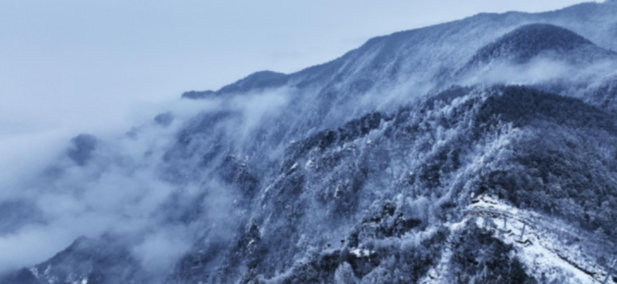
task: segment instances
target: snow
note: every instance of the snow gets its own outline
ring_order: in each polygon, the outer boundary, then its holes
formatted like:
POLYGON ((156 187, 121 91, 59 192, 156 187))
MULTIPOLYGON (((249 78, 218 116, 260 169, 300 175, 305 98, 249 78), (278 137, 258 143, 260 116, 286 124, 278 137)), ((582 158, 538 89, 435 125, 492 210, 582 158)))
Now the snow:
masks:
POLYGON ((38 279, 39 277, 40 279, 40 276, 37 268, 35 267, 33 267, 29 269, 30 271, 34 276, 34 277, 38 279))
POLYGON ((358 248, 350 251, 350 253, 354 255, 358 258, 367 257, 369 257, 375 253, 376 252, 366 249, 362 249, 358 248))
MULTIPOLYGON (((543 275, 552 281, 568 275, 567 279, 573 283, 599 283, 605 273, 599 273, 592 263, 578 251, 568 251, 568 246, 562 243, 552 235, 549 228, 543 228, 545 222, 551 221, 537 213, 515 208, 488 196, 481 196, 469 206, 468 212, 480 219, 492 218, 499 228, 486 228, 495 232, 494 237, 501 239, 504 243, 513 245, 520 261, 524 263, 529 273, 539 279, 543 275), (503 217, 507 217, 506 228, 503 228, 503 217), (526 229, 521 239, 522 228, 526 229), (590 270, 595 276, 589 275, 590 270)), ((483 221, 477 224, 479 225, 488 223, 483 221)))
MULTIPOLYGON (((401 187, 397 180, 413 181, 424 172, 421 164, 433 161, 432 155, 443 149, 459 146, 466 138, 462 132, 440 125, 441 119, 456 118, 464 105, 480 97, 471 95, 455 98, 451 103, 412 117, 419 130, 410 143, 399 144, 402 140, 388 138, 386 129, 397 129, 397 121, 382 122, 381 128, 341 145, 337 143, 326 148, 304 149, 306 145, 289 139, 304 139, 318 131, 332 129, 361 114, 374 111, 393 114, 402 103, 412 104, 435 87, 431 76, 457 70, 468 62, 478 49, 504 33, 532 19, 541 19, 573 29, 606 47, 616 46, 598 26, 615 23, 614 12, 606 18, 584 26, 559 13, 550 17, 522 14, 498 16, 487 22, 483 16, 422 30, 373 39, 371 43, 350 53, 333 63, 298 73, 289 83, 291 103, 280 109, 266 108, 267 116, 258 108, 221 107, 222 118, 211 118, 209 113, 186 127, 181 140, 194 142, 173 144, 173 150, 154 148, 154 160, 166 153, 173 154, 161 167, 177 170, 179 179, 190 188, 194 183, 196 192, 183 191, 169 195, 180 204, 191 204, 200 193, 208 195, 213 188, 223 187, 227 191, 218 198, 205 198, 225 202, 220 206, 203 205, 203 213, 196 213, 197 225, 178 224, 179 228, 187 229, 186 235, 217 239, 221 234, 215 224, 227 223, 226 233, 251 218, 263 221, 263 240, 276 240, 259 261, 280 279, 289 274, 277 275, 280 270, 293 266, 305 251, 310 256, 310 248, 333 238, 323 236, 329 234, 345 237, 354 223, 366 216, 360 213, 370 202, 394 198, 397 206, 405 203, 421 205, 402 211, 427 222, 428 230, 414 229, 401 237, 407 244, 416 246, 429 231, 444 225, 452 232, 463 231, 472 219, 480 227, 493 231, 495 237, 514 247, 515 253, 529 273, 539 279, 541 275, 556 279, 565 275, 575 283, 601 283, 607 273, 597 260, 580 248, 591 242, 584 232, 573 232, 575 227, 533 212, 515 208, 492 196, 475 196, 470 178, 501 166, 516 140, 525 131, 504 123, 498 135, 469 146, 469 151, 482 154, 461 155, 463 169, 450 173, 440 172, 443 189, 434 193, 439 198, 456 202, 456 211, 465 206, 459 202, 474 198, 461 219, 449 218, 446 224, 431 214, 433 197, 411 200, 423 194, 423 184, 401 187), (248 193, 234 186, 209 181, 222 171, 216 163, 201 166, 205 153, 220 152, 217 147, 233 152, 230 164, 235 165, 235 157, 245 157, 240 166, 256 177, 258 188, 248 193), (355 91, 352 87, 362 80, 375 83, 371 91, 355 91), (332 149, 341 166, 329 166, 324 158, 332 149), (292 247, 288 240, 298 240, 296 249, 284 254, 277 254, 280 248, 292 247), (584 242, 566 243, 563 235, 580 237, 584 242), (334 214, 332 209, 344 208, 350 203, 353 211, 334 214), (198 224, 211 224, 213 233, 202 231, 198 224), (285 168, 295 161, 286 173, 277 166, 282 159, 285 168), (235 124, 254 119, 250 128, 235 124), (361 177, 361 186, 352 185, 356 176, 361 177), (279 239, 278 229, 290 235, 279 239), (382 159, 382 151, 390 151, 388 159, 382 159), (247 130, 238 140, 237 129, 247 130), (301 190, 288 190, 299 183, 301 190), (301 88, 302 82, 317 82, 301 88), (339 82, 330 84, 332 78, 341 78, 339 82), (298 171, 303 162, 307 171, 298 171), (250 167, 246 153, 251 153, 250 167), (336 200, 331 200, 333 186, 336 200), (218 209, 229 209, 232 215, 218 209)), ((80 189, 91 181, 101 189, 117 188, 115 179, 98 183, 99 168, 83 168, 83 179, 53 181, 54 185, 71 184, 70 188, 80 189)), ((447 283, 446 274, 452 254, 447 243, 437 263, 420 283, 447 283)), ((157 206, 134 216, 176 216, 176 209, 159 211, 157 206)), ((37 277, 51 282, 54 271, 42 266, 30 270, 37 277)), ((351 254, 359 258, 371 257, 375 252, 361 247, 351 250, 351 254)), ((141 192, 142 185, 128 182, 130 192, 141 192)), ((78 273, 69 283, 88 283, 78 273)), ((52 193, 45 178, 39 187, 46 193, 52 193)), ((133 172, 133 167, 118 166, 118 172, 133 172)), ((157 219, 144 221, 153 228, 161 223, 157 219)), ((261 107, 269 104, 272 100, 259 97, 261 107)), ((225 248, 212 259, 222 258, 229 251, 225 248)), ((107 157, 101 157, 95 165, 107 165, 107 157)), ((143 160, 135 158, 138 164, 150 165, 151 159, 143 160)), ((253 239, 246 243, 249 250, 257 244, 253 239)), ((110 218, 123 215, 111 209, 110 218)), ((104 171, 107 175, 115 178, 115 172, 104 171)), ((151 176, 159 176, 157 165, 151 176)), ((129 212, 133 212, 134 204, 128 204, 129 212)), ((102 207, 125 209, 115 205, 102 207)), ((221 259, 221 267, 230 264, 221 259)), ((114 170, 117 162, 109 163, 114 170)), ((91 203, 99 204, 95 197, 91 203)))
MULTIPOLYGON (((563 244, 554 234, 555 230, 563 230, 563 224, 553 224, 554 228, 548 225, 551 220, 537 213, 515 208, 489 196, 480 196, 467 207, 467 215, 461 222, 445 224, 453 232, 464 229, 466 224, 476 216, 476 224, 481 227, 494 232, 495 237, 514 247, 516 257, 523 263, 528 273, 538 279, 544 276, 547 281, 557 281, 567 279, 568 283, 578 283, 583 284, 602 283, 606 276, 606 272, 601 268, 596 266, 589 256, 584 256, 576 246, 563 244), (503 226, 504 217, 507 217, 506 227, 503 226), (522 228, 525 227, 525 233, 521 239, 522 228), (489 218, 494 222, 487 222, 489 218)), ((430 269, 426 275, 418 282, 424 284, 443 283, 443 276, 447 270, 452 253, 446 246, 438 264, 430 269)))
MULTIPOLYGON (((443 277, 445 272, 449 270, 449 266, 450 260, 452 256, 452 251, 447 247, 451 244, 447 243, 445 247, 443 252, 442 252, 440 260, 436 266, 429 269, 427 273, 423 278, 418 281, 418 283, 425 284, 432 284, 445 283, 443 277)), ((444 224, 453 232, 457 231, 463 228, 469 219, 467 218, 459 222, 455 223, 444 224)))

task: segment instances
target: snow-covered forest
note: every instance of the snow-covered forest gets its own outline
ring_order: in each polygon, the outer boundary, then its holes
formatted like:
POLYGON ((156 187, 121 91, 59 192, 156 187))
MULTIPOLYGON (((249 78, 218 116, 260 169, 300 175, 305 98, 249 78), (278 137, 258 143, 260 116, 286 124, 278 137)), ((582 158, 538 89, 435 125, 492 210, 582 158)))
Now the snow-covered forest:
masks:
POLYGON ((182 103, 193 107, 174 107, 116 137, 104 140, 91 132, 73 138, 51 164, 15 186, 11 198, 0 197, 0 237, 12 240, 39 234, 54 236, 68 234, 74 241, 51 258, 33 266, 13 269, 0 279, 0 283, 506 283, 617 283, 611 268, 617 252, 617 52, 617 2, 582 4, 556 11, 540 13, 481 14, 461 20, 375 38, 335 60, 290 74, 261 71, 215 91, 190 91, 182 94, 182 103))

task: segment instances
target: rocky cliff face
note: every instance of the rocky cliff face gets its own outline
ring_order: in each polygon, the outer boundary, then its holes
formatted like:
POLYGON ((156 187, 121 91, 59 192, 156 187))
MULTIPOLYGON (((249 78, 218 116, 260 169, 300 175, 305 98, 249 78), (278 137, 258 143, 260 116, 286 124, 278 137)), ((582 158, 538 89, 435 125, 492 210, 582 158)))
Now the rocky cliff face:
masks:
POLYGON ((379 37, 333 61, 292 74, 261 71, 217 91, 187 92, 182 97, 215 106, 187 119, 176 119, 171 111, 111 142, 88 135, 76 136, 66 154, 37 180, 24 183, 37 201, 0 202, 0 209, 15 212, 0 234, 16 233, 34 223, 55 225, 62 219, 40 204, 59 197, 74 200, 90 222, 98 222, 87 238, 80 238, 46 262, 8 274, 1 283, 600 283, 609 277, 611 262, 617 255, 617 222, 615 92, 617 5, 611 2, 583 4, 548 13, 483 14, 455 22, 379 37))

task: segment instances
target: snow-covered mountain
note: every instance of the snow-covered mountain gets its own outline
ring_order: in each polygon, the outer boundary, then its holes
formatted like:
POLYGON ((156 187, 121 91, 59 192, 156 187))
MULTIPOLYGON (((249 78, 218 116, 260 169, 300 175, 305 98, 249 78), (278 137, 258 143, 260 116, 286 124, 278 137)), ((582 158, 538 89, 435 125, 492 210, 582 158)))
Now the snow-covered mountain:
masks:
POLYGON ((609 273, 617 252, 617 117, 617 1, 582 4, 546 13, 483 14, 449 23, 378 37, 332 61, 291 74, 261 71, 216 91, 190 91, 182 99, 201 108, 194 116, 173 109, 113 140, 86 134, 79 135, 48 169, 21 184, 20 193, 10 200, 0 200, 0 221, 0 237, 9 237, 35 230, 69 230, 76 240, 45 262, 8 273, 0 283, 550 283, 617 283, 609 273))

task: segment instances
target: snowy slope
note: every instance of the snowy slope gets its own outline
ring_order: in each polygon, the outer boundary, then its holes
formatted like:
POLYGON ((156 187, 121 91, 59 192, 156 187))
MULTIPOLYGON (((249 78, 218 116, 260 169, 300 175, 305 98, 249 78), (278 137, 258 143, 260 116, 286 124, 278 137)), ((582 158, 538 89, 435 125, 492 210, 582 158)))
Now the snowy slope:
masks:
POLYGON ((68 221, 81 224, 83 236, 47 261, 10 273, 0 283, 602 283, 617 252, 617 191, 614 186, 617 175, 617 127, 615 120, 617 25, 617 4, 613 1, 601 4, 589 3, 545 13, 482 14, 450 23, 375 38, 338 59, 291 74, 261 71, 217 91, 187 92, 183 97, 202 109, 197 115, 186 115, 174 109, 114 140, 104 140, 91 135, 78 135, 67 149, 38 179, 23 182, 24 200, 0 203, 0 213, 6 207, 16 212, 1 229, 0 238, 35 228, 60 226, 68 221), (69 208, 69 218, 54 210, 56 205, 69 208))

